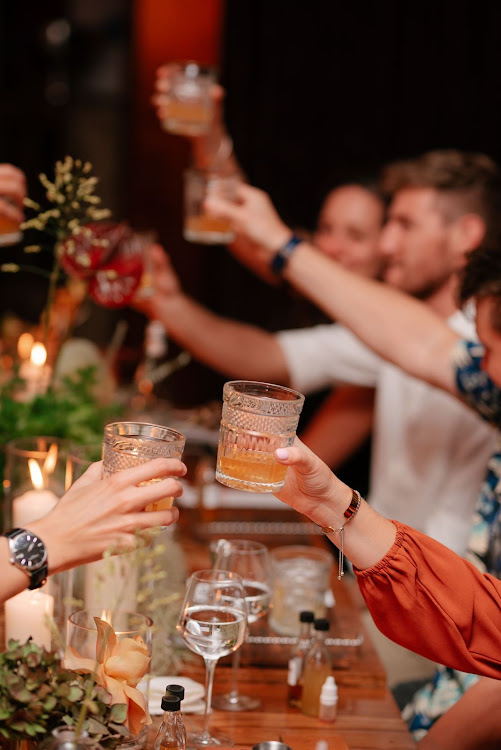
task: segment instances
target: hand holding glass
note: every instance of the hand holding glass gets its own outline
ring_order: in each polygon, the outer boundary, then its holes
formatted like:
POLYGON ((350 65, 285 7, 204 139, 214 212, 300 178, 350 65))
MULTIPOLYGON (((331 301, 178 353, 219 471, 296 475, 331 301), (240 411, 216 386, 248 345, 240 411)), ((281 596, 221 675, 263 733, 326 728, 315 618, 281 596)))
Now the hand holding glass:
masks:
POLYGON ((206 702, 202 730, 200 734, 189 739, 195 745, 207 746, 232 745, 232 741, 225 737, 213 736, 208 732, 209 713, 211 704, 214 673, 217 661, 240 647, 244 638, 247 620, 247 611, 244 586, 241 577, 235 573, 216 569, 198 571, 190 577, 185 598, 181 610, 177 627, 189 649, 203 657, 206 668, 206 702))
MULTIPOLYGON (((103 476, 106 477, 119 471, 143 464, 155 458, 182 458, 185 442, 185 437, 175 430, 159 425, 135 422, 117 422, 106 425, 104 432, 103 455, 103 476)), ((172 507, 173 497, 166 497, 147 506, 145 510, 149 511, 166 510, 172 507)), ((147 484, 162 481, 163 477, 148 480, 147 484)))
POLYGON ((222 484, 242 490, 263 493, 275 493, 283 487, 287 468, 276 461, 273 453, 277 448, 288 447, 293 444, 305 396, 294 390, 277 385, 252 381, 228 381, 223 387, 223 406, 219 437, 216 478, 222 484))

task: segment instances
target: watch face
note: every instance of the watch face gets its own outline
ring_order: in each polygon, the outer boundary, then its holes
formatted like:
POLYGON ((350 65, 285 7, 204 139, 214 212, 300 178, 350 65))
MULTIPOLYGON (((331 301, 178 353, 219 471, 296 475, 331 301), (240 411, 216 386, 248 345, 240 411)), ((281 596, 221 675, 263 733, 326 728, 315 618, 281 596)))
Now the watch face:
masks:
POLYGON ((11 551, 12 557, 15 563, 29 570, 34 570, 42 566, 46 560, 47 554, 44 543, 35 535, 28 533, 23 533, 14 539, 11 551))

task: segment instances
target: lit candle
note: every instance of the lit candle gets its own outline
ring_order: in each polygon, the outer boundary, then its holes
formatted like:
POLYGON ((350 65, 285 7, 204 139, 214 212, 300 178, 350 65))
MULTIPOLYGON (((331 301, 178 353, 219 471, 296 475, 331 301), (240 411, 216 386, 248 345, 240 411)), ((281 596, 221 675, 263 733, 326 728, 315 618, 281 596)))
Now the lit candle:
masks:
POLYGON ((57 444, 53 444, 49 450, 42 470, 35 459, 29 459, 28 462, 31 478, 34 488, 13 499, 12 510, 12 522, 14 527, 25 528, 32 522, 48 514, 57 502, 58 498, 53 492, 45 488, 44 474, 46 476, 53 471, 57 457, 57 444), (56 460, 54 456, 53 446, 56 446, 56 460))
POLYGON ((24 643, 31 636, 34 642, 47 650, 51 650, 51 633, 50 620, 53 616, 54 608, 54 598, 40 590, 30 591, 26 590, 9 599, 5 603, 5 636, 7 641, 12 638, 24 643))
POLYGON ((22 398, 27 399, 45 393, 49 384, 51 375, 51 368, 46 364, 47 352, 43 344, 38 341, 32 345, 30 358, 22 363, 19 372, 20 377, 25 381, 25 388, 22 394, 22 398))
POLYGON ((32 334, 28 332, 23 332, 25 333, 21 334, 18 340, 17 348, 18 354, 20 359, 24 361, 30 358, 31 353, 34 343, 34 339, 32 334))

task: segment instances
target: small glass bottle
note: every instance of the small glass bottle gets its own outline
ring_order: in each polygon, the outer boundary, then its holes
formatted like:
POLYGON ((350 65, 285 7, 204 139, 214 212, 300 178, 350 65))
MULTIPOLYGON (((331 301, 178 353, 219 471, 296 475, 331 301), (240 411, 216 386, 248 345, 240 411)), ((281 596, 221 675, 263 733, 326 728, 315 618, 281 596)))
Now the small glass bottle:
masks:
POLYGON ((301 708, 304 713, 310 716, 318 717, 320 700, 320 695, 322 687, 326 679, 331 673, 331 659, 325 641, 329 627, 329 621, 325 618, 319 618, 314 621, 315 638, 312 645, 305 658, 302 682, 303 688, 301 702, 301 708))
MULTIPOLYGON (((170 684, 166 686, 166 695, 170 694, 180 699, 181 704, 185 696, 185 689, 183 686, 176 684, 170 684)), ((186 728, 185 727, 181 712, 178 712, 177 717, 178 734, 185 746, 187 742, 186 728)))
POLYGON ((329 675, 325 681, 321 689, 319 709, 318 718, 322 721, 330 723, 335 721, 337 714, 338 691, 334 676, 329 675))
POLYGON ((171 694, 162 697, 161 707, 164 712, 163 719, 153 745, 153 750, 185 750, 186 744, 184 740, 179 736, 178 720, 180 716, 180 708, 181 702, 179 698, 171 694))
POLYGON ((311 630, 314 619, 314 613, 311 611, 301 611, 299 616, 300 624, 300 630, 298 640, 291 652, 288 664, 288 704, 295 707, 300 707, 302 690, 302 682, 301 682, 305 656, 311 646, 311 630))

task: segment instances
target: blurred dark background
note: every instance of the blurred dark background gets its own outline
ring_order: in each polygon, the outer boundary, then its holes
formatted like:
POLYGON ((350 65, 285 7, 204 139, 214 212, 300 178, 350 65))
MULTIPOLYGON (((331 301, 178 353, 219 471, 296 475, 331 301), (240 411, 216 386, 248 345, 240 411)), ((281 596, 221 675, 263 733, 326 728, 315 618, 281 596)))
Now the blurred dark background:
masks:
MULTIPOLYGON (((226 117, 237 155, 252 183, 269 191, 282 217, 295 226, 313 227, 323 191, 341 175, 376 169, 386 161, 432 148, 451 147, 479 150, 501 160, 501 5, 496 3, 436 0, 432 3, 311 1, 257 0, 49 0, 42 3, 0 1, 0 160, 16 164, 27 173, 30 196, 39 197, 38 172, 51 172, 55 161, 67 154, 90 160, 100 178, 100 193, 116 219, 128 219, 136 229, 155 229, 171 256, 187 290, 216 311, 275 330, 318 321, 317 314, 285 288, 270 288, 242 268, 224 249, 188 244, 182 238, 181 173, 190 161, 185 140, 162 132, 150 102, 157 65, 171 60, 193 58, 216 65, 227 92, 226 117)), ((129 354, 121 376, 128 378, 141 357, 144 319, 131 311, 110 312, 90 307, 81 328, 104 347, 121 317, 130 323, 126 344, 129 354)), ((189 405, 220 397, 222 377, 194 363, 168 381, 166 395, 178 404, 189 405)), ((1 277, 0 313, 11 310, 35 322, 42 308, 47 288, 33 276, 1 277)), ((1 248, 2 262, 17 258, 21 248, 1 248)))

